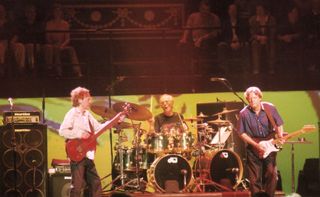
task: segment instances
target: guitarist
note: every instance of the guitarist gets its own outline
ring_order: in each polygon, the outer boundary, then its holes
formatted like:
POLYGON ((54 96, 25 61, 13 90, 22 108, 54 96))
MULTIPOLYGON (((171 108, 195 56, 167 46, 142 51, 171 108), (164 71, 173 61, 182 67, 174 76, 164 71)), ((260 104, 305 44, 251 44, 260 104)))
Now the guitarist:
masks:
POLYGON ((256 87, 250 87, 245 91, 244 96, 249 104, 240 111, 238 120, 237 131, 241 138, 247 145, 247 164, 248 178, 250 182, 250 189, 252 196, 259 192, 266 192, 271 197, 273 197, 275 193, 277 181, 276 152, 273 152, 263 159, 264 148, 259 144, 259 140, 264 140, 272 134, 276 134, 280 139, 280 143, 284 144, 283 135, 283 121, 278 112, 275 106, 270 103, 262 102, 262 93, 260 89, 256 87))
MULTIPOLYGON (((71 99, 73 107, 69 110, 65 116, 63 121, 60 127, 59 134, 67 139, 67 143, 73 140, 77 140, 81 139, 83 140, 87 139, 95 133, 102 130, 105 130, 111 127, 113 123, 117 123, 119 118, 119 114, 113 118, 113 119, 102 124, 97 121, 88 110, 89 110, 92 98, 88 89, 81 87, 77 87, 71 91, 71 99)), ((89 192, 92 197, 100 197, 102 192, 100 178, 97 172, 94 161, 95 151, 95 143, 94 147, 87 151, 85 157, 80 161, 70 161, 72 180, 71 190, 70 193, 70 197, 77 197, 81 196, 81 192, 83 189, 84 183, 88 184, 89 192)))

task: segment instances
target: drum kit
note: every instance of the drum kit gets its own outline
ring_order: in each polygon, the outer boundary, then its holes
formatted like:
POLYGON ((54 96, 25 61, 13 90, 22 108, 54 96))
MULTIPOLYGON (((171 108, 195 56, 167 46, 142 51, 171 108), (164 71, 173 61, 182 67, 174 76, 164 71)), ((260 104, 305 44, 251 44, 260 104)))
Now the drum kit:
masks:
MULTIPOLYGON (((104 189, 111 185, 113 190, 122 190, 145 191, 146 187, 150 186, 158 192, 168 192, 170 187, 174 187, 174 192, 195 192, 218 191, 231 191, 236 190, 242 179, 243 171, 242 161, 232 148, 228 149, 224 149, 226 141, 231 135, 232 127, 231 122, 221 119, 222 115, 234 113, 238 110, 224 110, 212 116, 208 116, 201 113, 197 116, 183 119, 184 121, 196 126, 197 141, 192 132, 186 131, 177 123, 163 129, 160 133, 148 132, 141 128, 141 123, 135 125, 133 121, 146 121, 152 119, 152 114, 145 106, 129 103, 132 108, 131 112, 127 117, 131 122, 122 122, 115 126, 115 133, 119 136, 115 146, 116 155, 112 167, 112 182, 104 187, 104 189), (128 148, 122 144, 128 140, 124 134, 123 129, 132 129, 134 132, 134 138, 132 142, 132 148, 128 148), (215 116, 219 117, 214 120, 204 121, 204 120, 215 116), (193 161, 193 166, 189 164, 193 161)), ((104 118, 111 118, 123 108, 124 102, 114 103, 113 109, 109 109, 104 106, 102 102, 94 102, 90 110, 104 118)))

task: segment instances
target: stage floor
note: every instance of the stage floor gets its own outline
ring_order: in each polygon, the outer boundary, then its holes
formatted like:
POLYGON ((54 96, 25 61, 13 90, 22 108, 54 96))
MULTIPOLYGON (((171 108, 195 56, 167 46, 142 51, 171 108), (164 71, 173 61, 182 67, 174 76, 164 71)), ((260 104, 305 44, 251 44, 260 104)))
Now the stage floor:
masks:
MULTIPOLYGON (((184 192, 186 193, 126 193, 128 196, 133 197, 250 197, 250 192, 216 192, 196 193, 188 193, 184 192)), ((281 191, 277 191, 275 197, 283 197, 286 195, 281 191)), ((127 195, 121 195, 121 193, 117 192, 115 193, 120 195, 114 195, 114 197, 124 197, 127 195)), ((106 193, 102 196, 105 197, 110 197, 112 193, 111 191, 110 193, 106 193)))

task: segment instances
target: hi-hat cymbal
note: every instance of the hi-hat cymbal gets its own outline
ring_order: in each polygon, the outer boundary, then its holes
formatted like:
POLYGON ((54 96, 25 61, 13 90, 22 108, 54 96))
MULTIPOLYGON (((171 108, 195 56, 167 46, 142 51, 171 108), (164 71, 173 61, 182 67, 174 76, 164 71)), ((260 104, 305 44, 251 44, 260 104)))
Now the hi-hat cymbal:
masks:
POLYGON ((92 111, 96 114, 104 118, 111 118, 115 116, 116 114, 116 112, 115 111, 111 109, 106 106, 106 102, 101 100, 100 101, 96 101, 91 104, 91 109, 90 107, 91 111, 92 111))
POLYGON ((189 118, 185 118, 182 120, 187 121, 193 122, 194 121, 199 121, 203 119, 195 117, 191 117, 189 118))
POLYGON ((204 114, 203 114, 201 111, 197 117, 198 118, 203 118, 201 119, 206 118, 208 117, 208 116, 204 114))
POLYGON ((214 124, 219 126, 222 125, 227 125, 231 124, 230 121, 218 119, 214 120, 208 121, 209 124, 214 124))
POLYGON ((235 112, 240 110, 238 109, 233 109, 229 110, 225 108, 224 107, 223 111, 219 112, 215 114, 213 114, 213 116, 222 115, 235 112))
POLYGON ((152 114, 151 113, 148 109, 143 106, 132 103, 126 102, 118 102, 120 103, 116 103, 113 105, 113 109, 117 112, 119 112, 123 111, 123 106, 126 106, 124 105, 129 104, 130 108, 130 111, 127 116, 130 119, 134 120, 143 121, 148 120, 152 118, 152 114))

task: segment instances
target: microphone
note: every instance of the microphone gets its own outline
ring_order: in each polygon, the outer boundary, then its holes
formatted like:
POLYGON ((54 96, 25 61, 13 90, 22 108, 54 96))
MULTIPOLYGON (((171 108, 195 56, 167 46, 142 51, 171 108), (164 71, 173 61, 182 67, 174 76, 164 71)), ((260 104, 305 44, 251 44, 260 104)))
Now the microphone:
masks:
POLYGON ((213 82, 218 81, 226 81, 226 79, 224 78, 211 77, 210 80, 211 81, 213 82))
POLYGON ((235 173, 239 172, 239 168, 228 168, 224 171, 235 173))
POLYGON ((10 103, 11 109, 13 106, 13 100, 10 96, 8 99, 9 105, 10 103))

